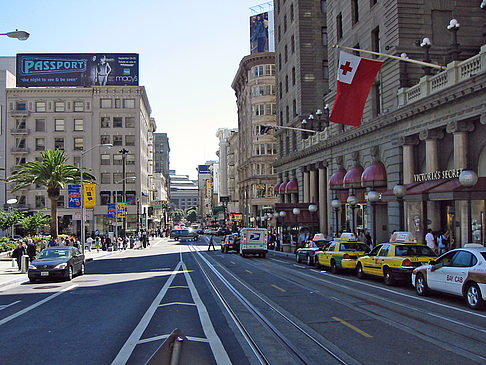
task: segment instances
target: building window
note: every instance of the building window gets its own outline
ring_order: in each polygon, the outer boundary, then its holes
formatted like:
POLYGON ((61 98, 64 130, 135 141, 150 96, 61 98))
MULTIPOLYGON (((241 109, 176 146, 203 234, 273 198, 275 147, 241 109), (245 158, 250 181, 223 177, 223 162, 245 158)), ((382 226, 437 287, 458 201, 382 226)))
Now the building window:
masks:
POLYGON ((128 146, 135 146, 135 135, 125 135, 125 145, 128 146))
POLYGON ((271 64, 267 64, 266 66, 265 64, 265 75, 270 76, 274 76, 275 74, 275 65, 271 64))
MULTIPOLYGON (((360 56, 360 52, 358 51, 353 50, 353 55, 360 57, 358 56, 360 56)), ((360 44, 358 43, 354 45, 353 48, 360 49, 360 44)))
POLYGON ((286 109, 286 121, 288 124, 290 119, 289 116, 289 107, 287 104, 286 109))
POLYGON ((101 154, 101 160, 100 164, 103 165, 110 165, 111 158, 110 154, 101 154))
POLYGON ((108 205, 110 202, 110 192, 106 191, 101 191, 100 194, 100 205, 108 205))
POLYGON ((123 144, 123 136, 119 135, 115 135, 114 137, 113 135, 113 145, 116 146, 122 146, 123 144))
POLYGON ((339 13, 336 18, 336 24, 337 40, 340 40, 343 36, 342 19, 342 15, 343 14, 339 13))
POLYGON ((292 81, 292 85, 295 85, 296 81, 296 74, 295 67, 293 67, 291 73, 292 81))
POLYGON ((378 116, 381 112, 381 101, 380 88, 380 84, 377 80, 377 82, 375 82, 372 88, 372 116, 374 117, 378 116))
POLYGON ((112 108, 112 99, 100 99, 100 108, 112 108))
POLYGON ((109 135, 101 135, 100 143, 103 144, 111 144, 111 136, 109 135))
POLYGON ((289 46, 285 45, 284 50, 284 60, 286 64, 288 61, 288 47, 289 46))
POLYGON ((133 154, 127 154, 126 157, 126 165, 135 165, 135 155, 133 154))
POLYGON ((55 131, 63 131, 65 130, 64 125, 64 119, 55 119, 55 131))
POLYGON ((115 99, 115 107, 116 109, 120 109, 122 107, 121 100, 122 99, 115 99))
POLYGON ((294 18, 294 6, 292 3, 290 6, 290 22, 293 22, 294 18))
POLYGON ((125 117, 125 128, 135 128, 135 117, 125 117))
POLYGON ((110 117, 101 117, 100 120, 101 124, 100 122, 101 128, 110 128, 111 124, 110 117))
POLYGON ((55 112, 64 112, 65 110, 65 102, 63 101, 56 101, 55 104, 55 112))
POLYGON ((278 68, 280 72, 282 68, 282 56, 279 52, 278 59, 278 68))
POLYGON ((111 182, 111 173, 101 173, 100 175, 102 185, 103 184, 110 184, 111 182))
MULTIPOLYGON (((380 42, 379 27, 377 27, 372 31, 371 36, 371 41, 372 51, 377 52, 381 51, 380 50, 380 42)), ((376 58, 379 57, 375 55, 372 57, 376 58)))
POLYGON ((35 104, 36 108, 36 112, 46 112, 46 103, 44 102, 36 102, 35 104))
POLYGON ((328 62, 327 60, 323 60, 322 63, 322 67, 323 79, 327 80, 328 78, 329 80, 329 73, 328 62))
POLYGON ((84 102, 80 101, 75 101, 74 104, 74 112, 83 112, 84 110, 84 102))
POLYGON ((122 128, 123 126, 123 118, 121 117, 113 117, 113 127, 116 128, 122 128))
POLYGON ((296 103, 296 99, 293 99, 293 116, 297 116, 297 110, 296 103))
POLYGON ((358 4, 358 0, 351 0, 351 5, 352 23, 353 25, 357 23, 359 20, 359 13, 358 4))
POLYGON ((46 205, 45 196, 42 195, 38 196, 40 195, 36 196, 35 197, 35 208, 45 208, 46 205))
POLYGON ((283 90, 282 86, 282 82, 280 82, 279 85, 279 98, 282 99, 283 90))
MULTIPOLYGON (((118 184, 122 183, 123 178, 123 174, 121 173, 113 173, 113 182, 114 184, 118 184)), ((122 197, 120 193, 119 192, 118 197, 119 201, 121 201, 122 197)))
POLYGON ((126 183, 129 184, 134 184, 136 181, 136 176, 135 172, 126 172, 126 183))
POLYGON ((278 37, 278 42, 282 41, 281 40, 281 28, 279 24, 277 33, 278 37))
POLYGON ((26 128, 26 120, 24 119, 16 119, 16 129, 19 130, 25 130, 26 128))
POLYGON ((22 165, 26 163, 26 158, 24 157, 16 157, 15 162, 16 160, 15 164, 18 165, 22 165))
POLYGON ((322 0, 320 1, 321 5, 321 11, 322 13, 326 13, 327 9, 327 2, 326 0, 322 0))
POLYGON ((293 34, 291 37, 291 53, 294 54, 295 52, 295 38, 293 34))
POLYGON ((132 109, 135 108, 135 99, 125 99, 124 98, 123 103, 124 108, 128 108, 132 109))
POLYGON ((61 194, 58 198, 56 202, 56 206, 62 208, 64 208, 65 204, 64 199, 64 195, 61 194))
POLYGON ((82 119, 74 119, 74 131, 84 131, 84 120, 82 119))
POLYGON ((285 92, 288 93, 289 89, 289 79, 287 74, 285 77, 285 92))
POLYGON ((64 138, 60 137, 54 139, 54 145, 55 149, 64 150, 64 138))
POLYGON ((45 119, 36 119, 35 122, 35 131, 38 132, 45 132, 45 119))
POLYGON ((83 137, 77 137, 75 138, 74 139, 74 150, 83 150, 83 137))
POLYGON ((328 45, 328 40, 327 27, 321 27, 321 37, 323 47, 328 45))
POLYGON ((122 165, 122 163, 123 159, 121 154, 114 154, 113 157, 113 165, 122 165))
POLYGON ((284 15, 283 29, 284 33, 287 31, 287 15, 284 15))
POLYGON ((377 4, 378 0, 370 0, 370 8, 377 4))
POLYGON ((45 138, 35 138, 35 150, 38 151, 44 151, 45 149, 45 138))

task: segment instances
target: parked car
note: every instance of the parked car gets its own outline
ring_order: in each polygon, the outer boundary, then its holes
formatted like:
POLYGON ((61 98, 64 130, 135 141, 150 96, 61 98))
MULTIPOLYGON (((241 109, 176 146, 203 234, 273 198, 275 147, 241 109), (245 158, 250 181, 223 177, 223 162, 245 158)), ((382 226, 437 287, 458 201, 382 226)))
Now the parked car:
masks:
POLYGON ((424 296, 428 294, 430 290, 447 293, 459 296, 463 296, 468 306, 473 309, 478 309, 483 308, 486 300, 486 247, 479 244, 466 244, 464 247, 452 250, 442 255, 428 264, 414 269, 412 275, 412 281, 418 295, 424 296))
POLYGON ((316 254, 321 251, 328 247, 332 240, 321 233, 316 233, 312 240, 305 243, 304 247, 297 249, 296 254, 296 261, 299 263, 303 261, 308 265, 312 266, 317 262, 316 258, 316 254))
POLYGON ((395 242, 383 243, 377 246, 368 254, 359 258, 356 267, 356 273, 359 278, 364 278, 368 275, 383 277, 386 285, 392 285, 399 280, 410 281, 412 272, 417 267, 423 265, 436 258, 436 254, 427 246, 422 244, 418 244, 411 238, 411 234, 398 235, 395 233, 390 241, 396 240, 395 242))
POLYGON ((343 233, 340 239, 334 241, 324 250, 317 253, 317 262, 318 266, 330 267, 333 274, 337 273, 338 271, 346 269, 351 270, 355 270, 358 258, 364 255, 370 251, 370 247, 363 242, 359 242, 354 234, 349 234, 343 233))
POLYGON ((74 247, 48 247, 41 251, 35 260, 31 262, 28 268, 28 277, 31 283, 39 280, 58 279, 62 279, 71 280, 75 274, 82 275, 85 273, 85 267, 84 256, 78 248, 74 247))
POLYGON ((226 228, 222 227, 221 227, 216 231, 216 235, 219 236, 223 236, 227 235, 231 233, 231 231, 226 228))
POLYGON ((179 229, 173 229, 170 234, 170 238, 171 238, 177 241, 180 240, 185 240, 185 239, 197 241, 198 237, 197 233, 191 229, 186 228, 183 228, 179 229))
POLYGON ((221 250, 223 253, 227 253, 231 250, 235 250, 235 251, 239 252, 240 242, 239 233, 235 233, 225 236, 221 244, 221 250))

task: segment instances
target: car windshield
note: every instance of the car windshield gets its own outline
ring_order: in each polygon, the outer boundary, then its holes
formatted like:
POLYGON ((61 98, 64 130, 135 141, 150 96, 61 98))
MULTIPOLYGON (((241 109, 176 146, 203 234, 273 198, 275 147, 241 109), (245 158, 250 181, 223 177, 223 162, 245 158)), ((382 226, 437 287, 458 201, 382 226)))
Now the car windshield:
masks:
POLYGON ((69 250, 65 249, 55 249, 53 250, 43 250, 38 256, 39 259, 49 259, 68 258, 69 256, 69 250))
POLYGON ((345 243, 341 243, 340 248, 341 251, 368 251, 369 248, 368 248, 366 244, 359 242, 347 242, 345 243))
POLYGON ((320 248, 321 247, 325 247, 330 243, 327 241, 313 241, 316 246, 320 248))
POLYGON ((436 256, 434 252, 427 246, 423 245, 400 245, 395 247, 395 255, 398 256, 436 256))

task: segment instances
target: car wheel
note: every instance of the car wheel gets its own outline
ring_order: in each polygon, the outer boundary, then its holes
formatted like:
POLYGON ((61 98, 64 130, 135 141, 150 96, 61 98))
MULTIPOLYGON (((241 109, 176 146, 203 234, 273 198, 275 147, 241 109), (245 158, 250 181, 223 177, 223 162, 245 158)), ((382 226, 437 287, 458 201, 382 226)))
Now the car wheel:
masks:
POLYGON ((296 262, 299 263, 301 262, 301 258, 300 258, 299 254, 296 254, 296 262))
POLYGON ((385 284, 389 286, 393 285, 395 281, 390 270, 391 269, 385 268, 383 273, 384 279, 385 284))
POLYGON ((79 275, 80 276, 84 275, 85 273, 85 263, 82 263, 80 268, 79 275))
POLYGON ((467 287, 466 293, 465 297, 467 305, 472 309, 479 309, 483 307, 484 305, 484 300, 482 299, 482 295, 480 289, 477 284, 473 282, 467 287))
POLYGON ((263 253, 262 256, 262 258, 266 258, 266 253, 263 253))
POLYGON ((428 288, 425 277, 424 276, 422 273, 418 273, 416 277, 415 284, 416 293, 421 296, 424 296, 428 294, 428 288))
POLYGON ((360 263, 358 263, 356 269, 356 274, 359 279, 365 279, 366 275, 363 270, 362 264, 360 263))
POLYGON ((73 277, 73 270, 72 266, 68 266, 68 270, 67 279, 69 281, 71 281, 73 277))
POLYGON ((29 282, 32 283, 36 283, 37 281, 37 280, 33 278, 29 278, 29 282))
POLYGON ((311 256, 309 255, 307 255, 306 262, 308 266, 312 266, 313 262, 313 260, 311 256))
POLYGON ((331 271, 333 274, 337 274, 339 272, 339 268, 338 268, 336 263, 335 260, 331 260, 331 271))

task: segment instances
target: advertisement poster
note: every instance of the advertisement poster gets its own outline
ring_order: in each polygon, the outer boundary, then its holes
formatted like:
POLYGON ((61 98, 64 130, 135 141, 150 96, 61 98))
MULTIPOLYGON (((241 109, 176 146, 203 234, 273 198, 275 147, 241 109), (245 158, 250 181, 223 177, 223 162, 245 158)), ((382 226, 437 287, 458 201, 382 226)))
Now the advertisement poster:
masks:
POLYGON ((17 54, 17 66, 16 73, 17 87, 61 87, 82 86, 86 87, 97 86, 138 86, 138 62, 139 54, 112 54, 108 53, 104 54, 100 53, 86 54, 65 54, 17 54))
POLYGON ((273 11, 269 11, 255 15, 250 17, 250 54, 260 53, 265 52, 275 52, 274 38, 273 11))
POLYGON ((107 210, 107 217, 110 218, 115 218, 116 210, 116 203, 108 203, 107 210))
POLYGON ((84 206, 87 207, 95 207, 96 205, 96 185, 94 184, 85 184, 84 187, 84 206))
POLYGON ((81 202, 80 185, 78 184, 68 184, 68 207, 71 208, 78 208, 81 206, 81 202))

